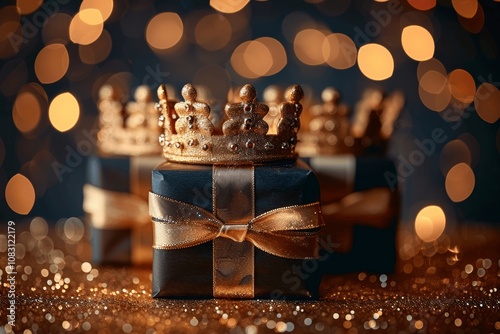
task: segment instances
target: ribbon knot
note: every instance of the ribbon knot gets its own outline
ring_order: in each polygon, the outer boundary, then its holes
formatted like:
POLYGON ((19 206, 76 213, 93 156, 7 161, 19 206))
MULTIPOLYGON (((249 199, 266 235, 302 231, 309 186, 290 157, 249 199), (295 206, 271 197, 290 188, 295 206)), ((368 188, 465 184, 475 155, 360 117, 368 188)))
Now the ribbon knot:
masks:
POLYGON ((225 224, 221 226, 219 233, 216 237, 222 237, 230 239, 236 242, 241 242, 245 241, 248 229, 248 224, 225 224))
POLYGON ((199 207, 149 192, 150 214, 153 220, 154 240, 153 248, 162 249, 179 249, 191 247, 213 240, 219 237, 231 239, 237 242, 248 241, 261 250, 273 255, 286 258, 298 259, 317 258, 319 249, 318 242, 318 228, 324 225, 321 216, 320 206, 318 202, 279 208, 267 212, 252 219, 246 224, 231 224, 225 223, 211 213, 199 207))

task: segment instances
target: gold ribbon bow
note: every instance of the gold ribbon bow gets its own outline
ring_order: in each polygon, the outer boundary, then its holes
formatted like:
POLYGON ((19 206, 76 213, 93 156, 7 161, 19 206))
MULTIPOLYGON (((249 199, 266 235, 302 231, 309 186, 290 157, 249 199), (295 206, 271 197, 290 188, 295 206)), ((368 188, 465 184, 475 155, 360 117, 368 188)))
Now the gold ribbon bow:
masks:
POLYGON ((248 241, 261 250, 276 256, 293 259, 301 259, 316 258, 318 254, 318 233, 315 229, 323 226, 319 201, 309 204, 284 207, 272 210, 253 218, 246 224, 226 224, 211 213, 199 207, 149 192, 149 210, 153 220, 154 242, 153 247, 159 249, 178 249, 192 247, 220 237, 231 239, 236 242, 248 241))

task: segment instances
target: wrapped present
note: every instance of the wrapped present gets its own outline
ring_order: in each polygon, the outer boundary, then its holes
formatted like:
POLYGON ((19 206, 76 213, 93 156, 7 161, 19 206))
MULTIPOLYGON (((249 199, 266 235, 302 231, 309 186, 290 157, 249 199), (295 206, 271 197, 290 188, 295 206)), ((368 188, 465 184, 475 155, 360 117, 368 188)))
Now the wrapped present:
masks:
POLYGON ((315 256, 318 245, 314 229, 319 227, 318 213, 319 187, 315 174, 303 161, 291 164, 263 165, 254 167, 193 165, 166 162, 154 169, 150 208, 153 219, 154 231, 153 292, 154 297, 210 297, 214 295, 224 297, 233 297, 232 284, 237 285, 246 279, 250 280, 253 292, 240 297, 275 298, 286 296, 300 298, 311 298, 317 293, 314 273, 305 273, 307 279, 302 279, 292 271, 296 267, 303 271, 304 261, 315 256), (240 273, 238 271, 246 266, 251 267, 240 273), (236 222, 234 230, 228 223, 236 222), (224 253, 227 246, 230 253, 224 253), (241 237, 247 241, 239 242, 241 237), (251 228, 245 226, 250 222, 251 228), (293 232, 308 231, 294 234, 293 232))
POLYGON ((152 230, 149 217, 147 200, 149 191, 151 187, 151 170, 164 160, 160 157, 142 157, 93 155, 88 158, 87 171, 87 182, 84 186, 84 209, 87 214, 88 221, 92 229, 92 240, 93 262, 97 264, 124 265, 144 265, 152 263, 152 230))
MULTIPOLYGON (((296 85, 291 91, 289 101, 280 106, 281 118, 277 126, 277 134, 267 135, 267 124, 263 120, 269 107, 255 102, 255 88, 246 84, 240 91, 241 102, 228 104, 225 109, 228 118, 219 133, 209 120, 210 106, 196 100, 196 91, 192 85, 186 85, 181 92, 186 102, 179 102, 172 111, 163 103, 162 119, 165 132, 160 139, 165 157, 169 160, 154 169, 149 205, 153 223, 154 239, 153 277, 152 292, 154 297, 183 298, 262 298, 273 299, 296 298, 309 299, 317 296, 319 283, 318 244, 319 229, 322 225, 319 201, 319 186, 314 172, 301 160, 296 161, 294 150, 299 123, 301 89, 296 85), (175 110, 178 119, 174 121, 171 116, 175 110)), ((160 104, 167 97, 161 86, 159 90, 160 104)))
MULTIPOLYGON (((385 158, 388 144, 394 129, 394 125, 404 105, 404 94, 398 90, 388 95, 378 89, 367 89, 355 106, 352 118, 349 106, 341 102, 340 93, 332 87, 327 87, 322 93, 323 103, 309 108, 305 114, 308 121, 305 125, 306 131, 301 132, 298 151, 301 155, 311 157, 308 161, 317 174, 321 185, 321 200, 326 227, 323 230, 323 237, 335 244, 334 250, 323 264, 326 273, 354 272, 358 271, 389 272, 393 271, 396 258, 395 238, 399 208, 399 199, 395 177, 395 169, 391 160, 385 158)), ((327 253, 332 250, 323 250, 327 253)))
POLYGON ((325 225, 322 231, 322 237, 327 239, 335 245, 333 253, 328 249, 323 250, 323 254, 330 253, 326 260, 322 262, 325 273, 337 273, 363 271, 386 273, 393 271, 396 259, 396 232, 399 215, 399 192, 392 182, 388 182, 387 175, 395 175, 395 167, 391 160, 382 158, 356 157, 352 155, 340 155, 328 157, 318 157, 307 159, 317 175, 321 186, 321 197, 322 209, 325 225))
MULTIPOLYGON (((87 168, 87 182, 84 187, 84 210, 87 214, 92 230, 93 261, 97 264, 133 265, 152 264, 152 230, 148 213, 147 195, 151 187, 151 170, 164 159, 160 158, 161 148, 157 140, 162 128, 158 125, 159 106, 155 106, 149 87, 139 86, 134 93, 135 100, 127 103, 123 101, 124 94, 118 89, 109 85, 104 85, 99 92, 99 131, 97 137, 98 153, 89 157, 87 168)), ((167 102, 172 104, 176 102, 171 100, 167 102)))

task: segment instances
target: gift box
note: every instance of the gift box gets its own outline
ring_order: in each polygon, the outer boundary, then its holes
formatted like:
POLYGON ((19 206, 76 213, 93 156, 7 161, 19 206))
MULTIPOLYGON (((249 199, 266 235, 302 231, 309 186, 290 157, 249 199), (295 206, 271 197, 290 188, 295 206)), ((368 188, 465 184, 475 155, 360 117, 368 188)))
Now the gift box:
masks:
POLYGON ((148 194, 151 187, 151 170, 163 160, 160 156, 112 156, 100 154, 89 156, 87 167, 87 182, 84 187, 84 201, 83 206, 92 231, 92 241, 93 263, 104 265, 147 265, 152 263, 152 231, 148 209, 148 194))
POLYGON ((184 298, 221 298, 308 299, 317 297, 320 276, 317 256, 318 244, 318 230, 321 225, 319 202, 319 186, 316 176, 306 163, 299 161, 255 165, 216 166, 183 164, 166 162, 156 167, 152 173, 152 191, 150 195, 150 212, 153 222, 154 238, 152 291, 153 297, 184 298))
POLYGON ((354 155, 339 155, 335 156, 316 157, 307 159, 313 169, 317 174, 321 187, 321 199, 323 216, 325 224, 322 233, 323 244, 330 245, 322 249, 322 271, 329 274, 364 271, 380 273, 393 272, 396 259, 396 232, 399 214, 399 195, 393 175, 397 175, 393 162, 386 158, 355 157, 354 155))

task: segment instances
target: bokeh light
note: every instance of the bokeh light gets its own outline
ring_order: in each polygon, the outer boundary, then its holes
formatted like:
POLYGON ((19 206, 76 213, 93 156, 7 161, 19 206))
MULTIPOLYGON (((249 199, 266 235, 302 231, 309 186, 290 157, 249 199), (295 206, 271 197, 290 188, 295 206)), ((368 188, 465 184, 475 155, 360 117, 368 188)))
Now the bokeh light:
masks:
POLYGON ((338 16, 346 12, 351 4, 351 0, 343 0, 329 1, 322 0, 318 1, 310 1, 308 2, 314 3, 317 9, 322 13, 326 15, 333 16, 338 16))
POLYGON ((231 64, 235 71, 240 75, 247 78, 256 78, 264 76, 269 76, 277 73, 283 69, 287 62, 286 51, 280 42, 272 38, 266 37, 262 37, 252 41, 247 41, 239 45, 234 51, 231 57, 231 64))
POLYGON ((448 84, 447 77, 441 73, 434 70, 430 70, 423 74, 419 81, 419 96, 422 102, 425 106, 431 110, 439 112, 444 110, 447 107, 451 100, 451 93, 449 89, 448 84))
POLYGON ((10 209, 15 212, 22 215, 26 215, 32 210, 35 200, 35 191, 32 184, 28 178, 21 174, 16 174, 9 180, 5 189, 5 198, 10 209))
POLYGON ((454 202, 461 202, 465 200, 470 196, 474 189, 475 185, 475 178, 474 173, 468 164, 464 163, 459 163, 450 169, 446 176, 445 185, 446 191, 450 199, 454 202))
POLYGON ((216 10, 220 12, 229 14, 238 12, 239 11, 243 9, 250 1, 251 0, 233 0, 229 1, 225 0, 210 0, 210 6, 214 8, 216 10))
POLYGON ((277 40, 273 38, 269 37, 262 37, 255 40, 261 43, 268 49, 270 54, 272 58, 272 64, 268 71, 265 74, 265 76, 270 76, 275 74, 279 72, 286 66, 287 62, 287 58, 286 51, 283 45, 277 40))
POLYGON ((72 218, 67 219, 64 225, 63 229, 65 238, 73 243, 75 243, 79 242, 82 238, 84 234, 84 225, 81 220, 75 217, 70 217, 72 218))
POLYGON ((325 58, 323 55, 323 45, 325 38, 324 33, 316 29, 305 29, 297 33, 294 40, 293 45, 295 54, 299 60, 305 64, 310 65, 319 65, 325 63, 325 58))
POLYGON ((429 10, 435 7, 436 5, 436 0, 408 0, 408 3, 413 7, 416 9, 424 11, 429 10))
POLYGON ((54 44, 50 44, 44 47, 37 55, 34 66, 36 75, 40 82, 46 84, 53 83, 61 79, 67 72, 69 65, 69 56, 65 46, 62 44, 56 43, 54 44))
POLYGON ((39 123, 41 116, 41 106, 39 101, 33 93, 27 92, 23 92, 17 96, 14 103, 13 112, 13 120, 16 127, 19 131, 25 133, 33 131, 39 123))
POLYGON ((197 22, 195 29, 195 40, 201 47, 209 51, 215 51, 224 48, 229 42, 231 38, 231 33, 232 31, 230 22, 226 19, 224 15, 218 14, 209 14, 197 22))
POLYGON ((425 61, 430 59, 433 57, 435 48, 434 44, 434 40, 432 36, 429 31, 422 27, 417 25, 411 25, 404 28, 402 32, 401 41, 404 50, 407 55, 411 58, 418 61, 425 61))
POLYGON ((237 73, 243 77, 250 78, 254 78, 258 77, 247 65, 245 61, 244 56, 247 47, 252 41, 246 41, 236 47, 231 56, 230 62, 232 67, 237 73))
POLYGON ((392 76, 394 69, 394 60, 389 50, 380 44, 370 43, 372 44, 367 44, 361 47, 358 52, 358 65, 362 73, 368 78, 377 81, 384 80, 392 76))
POLYGON ((71 93, 67 92, 58 95, 54 98, 50 104, 49 109, 49 119, 53 127, 60 132, 64 132, 70 130, 75 125, 79 118, 80 112, 80 108, 77 100, 71 93))
POLYGON ((436 94, 447 88, 447 80, 446 76, 441 73, 434 70, 429 70, 431 71, 426 72, 419 81, 419 85, 426 91, 430 93, 436 94))
POLYGON ((44 0, 17 0, 16 2, 16 6, 17 6, 20 13, 20 14, 25 15, 30 14, 34 12, 39 8, 43 1, 44 0))
POLYGON ((456 69, 449 73, 448 78, 448 83, 450 91, 453 97, 457 100, 461 102, 466 104, 470 104, 474 100, 474 96, 476 91, 476 86, 473 77, 466 71, 462 69, 456 69))
POLYGON ((178 14, 171 12, 165 12, 157 15, 150 20, 146 29, 146 39, 151 48, 159 50, 165 50, 173 47, 181 40, 183 33, 183 23, 178 14))
POLYGON ((36 217, 31 220, 29 228, 32 237, 37 240, 41 240, 45 238, 48 234, 49 230, 48 222, 47 224, 46 220, 41 217, 36 217))
POLYGON ((107 20, 110 16, 113 10, 114 5, 113 4, 113 0, 84 0, 81 5, 80 8, 81 12, 82 10, 91 9, 95 9, 99 11, 101 15, 103 22, 107 20))
POLYGON ((0 29, 0 37, 3 41, 8 38, 9 33, 14 33, 20 25, 20 14, 15 6, 6 6, 0 9, 0 18, 1 22, 0 29))
POLYGON ((87 45, 92 43, 98 39, 103 30, 103 25, 104 21, 100 11, 93 8, 82 10, 75 15, 71 21, 69 28, 69 34, 71 41, 77 44, 87 45))
POLYGON ((480 3, 477 3, 478 6, 475 15, 471 18, 466 18, 462 16, 458 16, 458 20, 459 22, 466 31, 476 34, 481 32, 484 26, 485 20, 484 10, 483 9, 480 3))
POLYGON ((346 35, 338 33, 329 34, 324 40, 322 49, 323 51, 323 56, 327 64, 336 69, 346 69, 351 67, 355 65, 357 57, 357 49, 352 39, 346 35))
POLYGON ((430 205, 423 208, 419 211, 416 217, 415 222, 415 229, 417 236, 425 242, 431 242, 439 238, 444 231, 446 224, 446 217, 443 210, 438 206, 434 205, 430 205))
POLYGON ((63 13, 56 13, 49 18, 43 26, 42 35, 43 40, 46 45, 53 43, 67 44, 70 40, 69 33, 69 29, 72 19, 70 15, 63 13))
POLYGON ((494 85, 489 83, 482 83, 478 88, 475 94, 474 101, 474 105, 477 113, 484 121, 492 124, 496 122, 500 117, 500 92, 498 88, 494 85))
POLYGON ((459 163, 465 163, 470 166, 472 160, 471 153, 467 144, 462 141, 457 139, 458 140, 453 140, 447 143, 443 148, 440 155, 440 167, 442 172, 445 177, 451 168, 459 163))
POLYGON ((32 83, 25 85, 20 89, 13 106, 12 117, 15 125, 18 130, 23 133, 28 133, 34 131, 39 124, 42 116, 46 112, 48 101, 48 99, 46 94, 42 87, 35 83, 32 83))
POLYGON ((442 76, 446 76, 447 73, 445 68, 443 64, 437 59, 433 58, 426 61, 421 62, 418 64, 417 71, 417 77, 419 81, 421 80, 424 75, 428 72, 432 70, 437 72, 441 74, 442 76))
POLYGON ((23 32, 21 28, 20 21, 21 17, 16 6, 5 6, 2 8, 0 8, 0 58, 7 58, 12 56, 19 52, 19 48, 23 45, 23 32))
POLYGON ((78 49, 80 58, 83 63, 88 64, 96 64, 101 62, 107 58, 111 51, 112 47, 112 39, 110 35, 107 30, 103 30, 99 38, 94 42, 88 45, 79 45, 78 49))
POLYGON ((452 5, 456 12, 461 16, 465 18, 473 18, 476 13, 478 9, 478 1, 476 0, 452 0, 452 5))
POLYGON ((255 75, 257 77, 265 75, 272 67, 272 56, 268 48, 262 43, 258 41, 251 41, 247 46, 243 55, 243 59, 248 67, 255 75))

